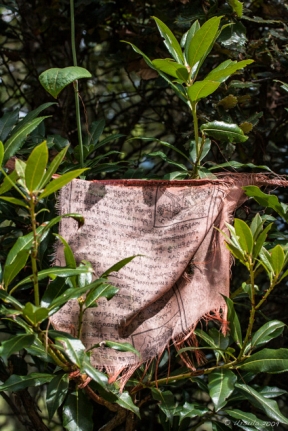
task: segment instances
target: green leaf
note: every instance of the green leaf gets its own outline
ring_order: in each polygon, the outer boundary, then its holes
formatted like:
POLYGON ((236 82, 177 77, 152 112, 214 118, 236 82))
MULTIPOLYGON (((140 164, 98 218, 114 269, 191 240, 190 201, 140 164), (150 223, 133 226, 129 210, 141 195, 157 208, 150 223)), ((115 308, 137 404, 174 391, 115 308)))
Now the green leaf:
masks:
POLYGON ((39 189, 41 189, 49 182, 52 177, 53 174, 56 173, 57 170, 64 158, 66 154, 69 147, 70 146, 67 146, 64 148, 58 153, 50 164, 39 185, 39 189))
POLYGON ((200 130, 209 136, 219 140, 233 142, 237 143, 241 142, 245 142, 249 137, 245 136, 241 128, 235 124, 226 123, 222 121, 214 121, 201 125, 200 130))
POLYGON ((61 343, 61 346, 63 346, 63 350, 71 362, 81 368, 85 355, 85 347, 82 342, 78 339, 75 339, 70 336, 68 339, 68 337, 60 336, 56 336, 54 340, 58 342, 57 344, 61 343))
POLYGON ((187 91, 189 98, 191 102, 197 102, 201 99, 206 97, 216 91, 220 84, 220 82, 216 82, 211 80, 207 80, 203 81, 198 81, 189 87, 187 91))
POLYGON ((92 418, 93 410, 92 406, 90 402, 85 395, 84 391, 78 390, 77 391, 69 394, 64 404, 63 409, 63 424, 64 428, 68 431, 93 431, 93 422, 92 418))
POLYGON ((169 52, 175 60, 175 61, 179 63, 184 64, 184 57, 179 43, 172 32, 171 31, 160 19, 155 17, 156 16, 152 16, 156 23, 159 31, 161 35, 164 39, 164 43, 169 52))
POLYGON ((48 308, 38 307, 29 302, 28 301, 23 309, 23 315, 29 319, 35 326, 39 323, 48 318, 48 308))
POLYGON ((23 143, 26 138, 33 130, 37 128, 40 123, 46 118, 49 118, 47 116, 36 118, 30 122, 24 124, 20 123, 21 127, 16 131, 14 130, 12 135, 6 142, 4 146, 5 148, 4 163, 6 163, 21 147, 23 143))
POLYGON ((181 64, 177 63, 170 59, 157 59, 152 61, 153 64, 156 70, 159 70, 165 73, 174 77, 182 82, 186 82, 189 78, 189 74, 187 68, 181 64))
POLYGON ((6 264, 4 267, 4 272, 3 279, 5 288, 7 288, 9 285, 14 279, 18 274, 25 266, 30 253, 29 250, 25 249, 26 250, 21 250, 16 256, 12 263, 9 265, 6 264))
POLYGON ((117 272, 118 271, 129 263, 135 258, 141 256, 139 255, 134 255, 136 256, 131 256, 123 259, 118 262, 105 271, 101 276, 101 278, 106 278, 110 274, 113 272, 117 272))
POLYGON ((192 69, 194 65, 204 57, 204 58, 209 54, 211 45, 214 41, 216 36, 217 36, 218 30, 220 23, 222 17, 213 17, 204 23, 203 25, 194 35, 187 50, 187 60, 190 67, 192 69))
POLYGON ((230 417, 237 420, 246 425, 251 426, 253 423, 253 426, 261 431, 267 430, 266 424, 268 423, 260 419, 255 415, 252 413, 244 412, 240 410, 236 409, 232 409, 234 410, 226 410, 225 413, 230 417))
POLYGON ((265 387, 257 388, 257 389, 260 394, 266 398, 275 398, 287 393, 287 391, 283 389, 281 389, 277 387, 263 386, 265 387))
POLYGON ((16 300, 13 296, 9 295, 5 290, 1 289, 0 290, 0 298, 4 303, 8 303, 13 305, 17 310, 22 310, 23 308, 22 304, 16 300))
POLYGON ((50 355, 48 354, 46 346, 45 347, 39 339, 40 338, 36 338, 33 343, 25 348, 25 349, 29 355, 34 356, 41 359, 43 362, 55 364, 54 361, 50 355))
POLYGON ((4 146, 2 141, 0 141, 0 166, 1 168, 4 157, 4 146))
POLYGON ((264 344, 281 335, 285 326, 287 326, 282 322, 277 320, 273 320, 268 322, 267 322, 260 328, 255 332, 252 338, 251 343, 251 348, 257 347, 257 348, 264 344))
POLYGON ((108 381, 108 377, 102 372, 101 372, 91 365, 88 359, 87 355, 86 355, 82 364, 81 371, 83 373, 85 373, 106 391, 107 391, 108 381))
POLYGON ((13 110, 15 111, 5 113, 1 118, 0 121, 0 140, 4 142, 15 124, 17 121, 19 117, 19 109, 13 110))
POLYGON ((227 60, 212 70, 204 79, 204 81, 206 80, 215 81, 219 81, 219 83, 225 82, 230 76, 238 70, 241 69, 254 62, 253 60, 243 60, 238 62, 236 61, 227 60))
POLYGON ((171 165, 176 166, 184 171, 187 171, 187 169, 184 164, 178 163, 170 159, 166 156, 166 154, 161 151, 157 151, 155 152, 149 153, 149 157, 159 157, 165 161, 167 163, 171 165))
POLYGON ((253 245, 253 238, 252 233, 250 229, 246 223, 243 220, 235 218, 234 222, 234 226, 236 234, 238 237, 239 243, 243 251, 245 251, 248 255, 252 255, 253 245))
POLYGON ((91 290, 87 295, 85 301, 85 305, 87 308, 93 306, 97 306, 97 302, 99 298, 104 297, 108 299, 109 300, 120 290, 107 282, 101 283, 103 282, 98 282, 99 286, 95 285, 97 286, 91 290))
POLYGON ((69 383, 69 379, 68 374, 59 374, 54 377, 50 382, 47 387, 46 398, 46 403, 48 412, 49 420, 51 420, 54 415, 59 407, 61 406, 64 401, 68 391, 69 383))
POLYGON ((99 279, 82 288, 71 288, 67 289, 64 293, 59 296, 55 297, 51 302, 49 308, 49 315, 51 315, 55 313, 61 306, 69 300, 72 299, 78 298, 84 294, 89 290, 95 287, 95 285, 98 286, 101 282, 105 283, 108 281, 104 279, 99 279))
POLYGON ((269 231, 273 225, 273 223, 270 223, 270 224, 266 226, 266 228, 262 231, 258 237, 256 242, 254 243, 253 252, 253 257, 257 257, 262 249, 264 242, 266 241, 267 235, 269 231))
POLYGON ((242 188, 244 189, 247 196, 252 197, 258 202, 261 206, 270 208, 277 212, 283 219, 288 221, 288 218, 286 214, 286 211, 284 211, 283 207, 279 201, 277 196, 273 195, 266 194, 259 189, 259 187, 255 186, 246 186, 242 188))
POLYGON ((131 397, 128 392, 123 392, 118 398, 116 402, 116 403, 127 410, 131 411, 139 417, 139 419, 141 419, 139 409, 133 402, 131 397))
POLYGON ((228 0, 229 5, 230 5, 233 10, 237 15, 240 19, 242 17, 243 13, 243 3, 238 0, 228 0))
POLYGON ((51 106, 57 104, 54 102, 50 102, 42 104, 40 106, 35 109, 31 111, 22 119, 18 123, 13 130, 13 134, 16 133, 26 125, 26 124, 31 123, 31 121, 35 119, 42 111, 50 107, 51 106))
POLYGON ((93 148, 96 149, 95 147, 99 140, 99 139, 103 132, 105 127, 105 121, 104 119, 100 119, 100 120, 95 121, 91 124, 91 128, 90 133, 88 137, 88 145, 93 145, 93 148))
POLYGON ((43 295, 41 299, 41 304, 40 302, 41 307, 44 307, 49 308, 50 305, 52 301, 63 294, 67 290, 71 287, 65 279, 61 278, 56 278, 56 279, 50 282, 43 295))
POLYGON ((73 82, 82 78, 88 78, 92 77, 91 73, 87 70, 81 67, 75 66, 70 66, 63 68, 52 68, 45 71, 39 76, 39 81, 46 91, 56 99, 60 93, 65 87, 73 82))
POLYGON ((48 160, 48 150, 46 140, 39 145, 34 148, 28 159, 26 164, 25 175, 25 182, 27 187, 30 192, 36 191, 44 175, 46 168, 48 160))
MULTIPOLYGON (((201 155, 199 159, 199 161, 202 161, 209 152, 211 148, 211 140, 209 139, 205 139, 204 142, 205 143, 201 142, 201 149, 202 147, 201 155)), ((194 140, 190 142, 190 154, 191 160, 195 163, 197 159, 197 154, 195 141, 194 140)))
POLYGON ((11 197, 1 196, 0 195, 0 199, 10 203, 14 205, 23 207, 27 209, 29 208, 27 204, 24 203, 25 201, 24 202, 19 199, 11 197))
POLYGON ((24 389, 28 387, 34 387, 39 386, 48 382, 54 378, 53 374, 41 373, 31 373, 28 375, 23 376, 17 375, 12 375, 6 380, 4 384, 0 385, 0 392, 2 391, 15 392, 24 389))
MULTIPOLYGON (((187 98, 184 92, 184 90, 181 86, 177 85, 170 80, 165 73, 162 73, 162 72, 158 70, 159 75, 171 86, 177 95, 183 102, 187 104, 187 98)), ((127 43, 132 47, 134 51, 141 55, 145 61, 148 65, 150 67, 155 70, 155 68, 151 60, 139 49, 133 44, 129 42, 123 41, 123 42, 127 43)))
POLYGON ((35 334, 24 334, 20 335, 15 335, 11 338, 9 340, 5 341, 2 342, 0 348, 0 356, 6 365, 7 363, 7 359, 14 353, 18 352, 28 346, 32 344, 35 338, 35 334))
POLYGON ((215 370, 210 373, 208 377, 208 382, 209 394, 214 404, 216 412, 222 409, 227 403, 229 397, 234 390, 234 386, 237 380, 237 376, 230 370, 226 369, 218 369, 220 370, 215 370))
POLYGON ((276 276, 278 277, 281 272, 283 268, 285 257, 283 248, 278 244, 274 248, 270 250, 271 256, 271 264, 275 273, 276 276))
POLYGON ((240 384, 236 383, 235 385, 246 397, 254 406, 265 412, 267 416, 274 420, 278 421, 282 423, 288 424, 288 419, 283 416, 279 410, 278 405, 276 401, 265 398, 254 389, 250 386, 244 384, 240 384))
POLYGON ((106 347, 111 348, 115 350, 126 352, 131 352, 140 357, 140 354, 137 349, 134 348, 130 343, 122 342, 123 343, 110 341, 104 341, 106 342, 101 342, 101 346, 104 343, 106 347))
POLYGON ((204 406, 200 406, 186 402, 185 402, 181 409, 180 414, 180 424, 186 418, 202 417, 209 412, 209 409, 204 406))
POLYGON ((189 30, 182 36, 181 42, 181 46, 184 46, 184 50, 186 59, 188 58, 189 47, 192 39, 197 31, 200 29, 200 25, 198 20, 196 20, 191 26, 189 30))
MULTIPOLYGON (((7 256, 5 265, 11 265, 11 264, 20 252, 24 250, 29 250, 32 246, 33 238, 33 231, 28 234, 18 238, 11 249, 10 250, 7 256)), ((42 225, 37 228, 36 232, 38 236, 40 235, 43 230, 45 225, 42 225)))
MULTIPOLYGON (((91 272, 90 268, 84 267, 79 267, 74 269, 62 267, 56 267, 51 266, 51 267, 44 270, 39 271, 38 274, 38 281, 40 281, 46 278, 47 277, 49 277, 53 279, 57 277, 65 277, 63 278, 70 277, 75 275, 79 275, 83 272, 91 272)), ((29 276, 22 280, 14 287, 15 289, 27 283, 31 282, 31 276, 29 276)))
POLYGON ((257 168, 260 169, 271 171, 271 169, 265 165, 255 165, 251 163, 245 163, 245 164, 235 161, 229 161, 231 162, 226 162, 222 164, 216 165, 209 168, 210 171, 225 167, 230 167, 234 169, 242 168, 248 168, 246 167, 253 169, 257 168))
POLYGON ((54 193, 64 186, 68 183, 75 178, 80 176, 81 174, 87 170, 87 168, 83 168, 85 169, 79 169, 71 171, 62 175, 58 178, 50 182, 45 188, 43 192, 39 195, 39 199, 42 199, 54 193))
MULTIPOLYGON (((283 89, 288 92, 288 84, 278 80, 274 80, 274 82, 278 82, 282 84, 281 87, 283 89)), ((3 138, 2 138, 3 140, 5 139, 3 138)))
POLYGON ((5 193, 10 190, 13 186, 11 183, 11 180, 13 184, 15 184, 18 177, 18 175, 16 171, 14 170, 9 176, 8 174, 9 179, 5 176, 4 180, 0 187, 0 195, 5 193))
MULTIPOLYGON (((69 268, 75 269, 77 266, 75 258, 72 250, 69 245, 66 241, 61 235, 55 234, 55 235, 62 243, 64 247, 64 253, 66 265, 69 268)), ((76 288, 76 278, 77 277, 73 276, 69 278, 69 279, 73 287, 76 288)))
POLYGON ((241 347, 242 347, 242 335, 240 323, 237 315, 235 311, 233 301, 229 298, 224 296, 224 299, 227 305, 228 309, 228 313, 227 317, 229 324, 230 330, 230 334, 235 342, 241 347))
POLYGON ((276 350, 272 349, 263 349, 256 353, 245 359, 243 363, 238 366, 242 370, 259 373, 264 372, 273 374, 277 374, 282 373, 286 371, 288 366, 288 349, 282 348, 276 350))

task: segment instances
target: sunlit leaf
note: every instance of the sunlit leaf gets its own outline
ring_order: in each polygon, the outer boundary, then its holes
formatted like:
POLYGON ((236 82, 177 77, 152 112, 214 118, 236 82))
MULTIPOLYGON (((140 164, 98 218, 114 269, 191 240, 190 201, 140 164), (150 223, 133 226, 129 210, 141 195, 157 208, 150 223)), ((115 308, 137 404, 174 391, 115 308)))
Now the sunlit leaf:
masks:
POLYGON ((51 420, 53 416, 64 401, 68 391, 69 382, 69 378, 67 374, 59 374, 54 377, 50 382, 47 387, 46 398, 46 402, 49 418, 51 420))
POLYGON ((92 421, 93 408, 91 403, 85 394, 83 390, 78 390, 74 392, 69 394, 64 404, 62 413, 63 417, 63 424, 64 428, 68 431, 93 431, 93 419, 92 421))
POLYGON ((237 143, 241 142, 245 142, 249 137, 245 136, 241 128, 235 124, 226 123, 222 121, 214 121, 201 125, 200 130, 209 136, 212 136, 213 138, 225 141, 233 142, 237 143))
POLYGON ((274 374, 282 373, 286 371, 288 367, 288 349, 282 348, 277 349, 263 349, 247 358, 239 367, 243 370, 257 373, 264 372, 274 374))
POLYGON ((55 98, 57 98, 60 93, 65 87, 73 82, 82 78, 89 78, 92 76, 90 72, 82 67, 74 66, 71 66, 63 68, 52 68, 45 71, 39 76, 39 79, 41 84, 47 92, 55 98))
POLYGON ((177 62, 183 64, 184 62, 184 57, 179 43, 172 32, 171 31, 160 19, 153 16, 152 18, 154 19, 157 25, 159 31, 161 35, 164 39, 164 43, 169 52, 175 60, 177 62))
POLYGON ((15 335, 11 338, 9 340, 3 341, 2 342, 0 346, 0 356, 5 363, 6 363, 8 358, 14 353, 18 352, 28 346, 32 344, 35 338, 35 334, 23 334, 21 335, 15 335))
POLYGON ((36 191, 39 184, 43 177, 45 172, 48 159, 48 150, 46 140, 43 143, 35 147, 29 157, 26 163, 25 176, 25 182, 27 187, 30 192, 36 191))
POLYGON ((210 80, 207 80, 203 81, 198 81, 189 87, 187 91, 189 98, 191 102, 197 102, 201 99, 206 97, 215 92, 218 87, 219 87, 220 83, 210 80))
POLYGON ((234 386, 237 380, 237 376, 230 370, 226 369, 218 369, 220 370, 215 370, 210 373, 208 377, 208 382, 209 394, 213 402, 215 407, 215 411, 221 410, 227 403, 229 397, 234 390, 234 386))

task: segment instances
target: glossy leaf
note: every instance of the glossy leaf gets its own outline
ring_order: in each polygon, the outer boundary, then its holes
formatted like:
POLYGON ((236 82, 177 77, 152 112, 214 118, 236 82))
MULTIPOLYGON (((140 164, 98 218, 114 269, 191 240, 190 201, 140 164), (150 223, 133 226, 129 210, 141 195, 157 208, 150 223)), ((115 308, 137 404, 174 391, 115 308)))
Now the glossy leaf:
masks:
POLYGON ((230 5, 233 10, 237 15, 240 19, 242 17, 243 13, 243 3, 238 0, 228 0, 229 5, 230 5))
POLYGON ((187 68, 181 64, 180 64, 168 59, 157 59, 152 61, 153 64, 156 69, 161 71, 176 78, 177 79, 183 82, 187 82, 189 75, 187 68))
POLYGON ((45 71, 39 76, 39 80, 41 84, 47 92, 55 98, 57 98, 60 93, 65 87, 73 82, 82 78, 88 78, 92 77, 91 73, 87 70, 81 67, 75 66, 70 66, 63 68, 52 68, 45 71))
POLYGON ((27 302, 24 307, 23 310, 23 315, 29 319, 35 326, 39 323, 48 318, 48 312, 47 308, 39 307, 36 306, 29 302, 27 302))
POLYGON ((31 123, 32 120, 36 119, 41 112, 46 109, 57 103, 54 102, 49 102, 42 104, 35 109, 31 111, 23 118, 18 123, 13 130, 13 134, 16 133, 23 128, 26 124, 31 123))
POLYGON ((266 240, 268 232, 269 232, 273 224, 272 223, 268 225, 267 225, 265 229, 260 233, 257 239, 254 244, 253 251, 253 257, 257 257, 259 254, 266 240))
POLYGON ((191 85, 187 90, 188 96, 191 102, 197 102, 201 99, 206 97, 216 91, 220 84, 221 83, 210 80, 207 80, 203 81, 198 81, 191 85))
MULTIPOLYGON (((7 256, 5 265, 10 265, 21 251, 25 250, 29 250, 32 246, 33 238, 33 231, 28 234, 18 238, 11 249, 10 250, 7 256)), ((42 225, 38 227, 36 231, 37 235, 41 234, 43 230, 45 225, 42 225)))
POLYGON ((100 119, 100 120, 95 121, 91 124, 91 128, 90 133, 88 137, 88 145, 93 145, 93 148, 96 149, 96 147, 95 147, 99 140, 99 139, 103 132, 105 127, 105 121, 104 119, 100 119))
POLYGON ((41 299, 41 304, 40 302, 41 307, 44 307, 49 308, 50 305, 53 300, 65 293, 65 291, 69 289, 69 285, 64 278, 56 278, 56 279, 50 282, 43 295, 41 299))
POLYGON ((157 25, 159 31, 161 35, 164 39, 164 43, 169 52, 175 60, 177 62, 183 64, 184 62, 184 57, 179 43, 172 32, 171 31, 160 19, 153 16, 152 18, 154 19, 157 25))
POLYGON ((184 49, 186 61, 187 61, 189 50, 189 48, 191 41, 196 33, 200 28, 200 25, 198 20, 196 20, 191 26, 189 30, 183 35, 181 41, 181 45, 184 46, 184 49))
POLYGON ((55 313, 61 306, 69 300, 72 299, 78 298, 84 294, 91 289, 98 285, 101 281, 105 283, 107 281, 104 279, 100 280, 97 280, 86 286, 82 288, 71 288, 67 289, 64 293, 52 300, 49 307, 49 315, 51 315, 55 313))
POLYGON ((28 387, 36 387, 46 383, 52 380, 54 374, 40 373, 31 373, 28 375, 23 376, 17 375, 11 375, 0 387, 0 392, 2 391, 15 392, 24 389, 28 387))
POLYGON ((272 209, 277 212, 280 216, 286 220, 288 220, 288 215, 287 217, 286 212, 283 207, 279 201, 277 196, 273 195, 270 195, 263 192, 258 188, 260 187, 252 186, 246 186, 242 188, 244 189, 247 196, 252 197, 261 205, 264 207, 268 207, 272 209))
POLYGON ((4 146, 2 141, 0 141, 0 166, 1 168, 4 157, 4 146))
POLYGON ((248 255, 252 255, 253 245, 253 238, 252 233, 250 229, 246 223, 243 220, 235 218, 234 222, 234 226, 236 234, 238 237, 239 243, 243 251, 245 251, 248 255))
POLYGON ((0 299, 5 303, 13 305, 14 308, 16 308, 16 310, 21 310, 23 309, 23 305, 19 302, 12 296, 8 294, 5 290, 1 289, 0 290, 0 299))
POLYGON ((140 357, 140 354, 137 349, 134 348, 130 343, 124 342, 105 341, 105 346, 112 349, 124 352, 131 352, 140 357))
POLYGON ((234 390, 234 386, 237 380, 237 376, 230 370, 226 369, 218 369, 220 370, 215 370, 210 373, 208 377, 208 382, 209 394, 214 404, 216 412, 222 409, 227 403, 229 397, 234 390))
POLYGON ((87 355, 84 358, 81 369, 81 372, 86 374, 106 391, 107 391, 108 381, 108 377, 102 372, 98 370, 89 363, 87 355))
POLYGON ((242 347, 242 335, 240 323, 237 315, 235 311, 233 302, 230 298, 226 297, 224 297, 226 303, 228 308, 228 312, 227 317, 229 323, 230 333, 230 334, 235 342, 241 347, 242 347))
POLYGON ((254 425, 252 426, 261 431, 267 430, 266 423, 268 423, 260 419, 255 415, 252 413, 244 412, 238 409, 234 409, 232 410, 226 410, 225 413, 230 417, 240 422, 244 425, 248 425, 248 426, 253 424, 254 425))
POLYGON ((7 289, 10 284, 19 273, 25 266, 28 259, 30 253, 29 250, 25 249, 20 251, 10 265, 5 264, 4 269, 3 279, 5 288, 7 289))
POLYGON ((252 63, 253 63, 253 60, 243 60, 238 62, 229 60, 227 60, 212 70, 204 79, 205 80, 215 81, 219 81, 219 83, 226 81, 230 76, 238 70, 243 68, 252 63))
POLYGON ((46 141, 45 141, 34 148, 28 159, 26 164, 25 177, 25 182, 27 187, 30 192, 36 191, 43 177, 45 172, 48 159, 48 150, 46 141))
POLYGON ((288 367, 288 349, 281 348, 279 349, 263 349, 247 358, 239 367, 242 370, 248 371, 256 373, 264 372, 274 374, 282 373, 286 371, 288 367))
POLYGON ((229 161, 231 162, 226 162, 222 164, 216 165, 209 168, 211 171, 217 169, 223 168, 226 167, 230 167, 234 169, 243 168, 247 168, 256 169, 254 168, 261 169, 271 171, 271 169, 265 165, 255 165, 251 163, 246 163, 244 164, 237 161, 229 161))
POLYGON ((58 168, 65 157, 66 154, 69 147, 70 146, 67 146, 64 148, 58 153, 50 164, 39 185, 39 189, 41 189, 51 180, 52 176, 52 175, 56 173, 58 168))
POLYGON ((193 404, 186 402, 185 402, 182 407, 181 409, 180 416, 180 424, 184 419, 189 418, 200 417, 205 416, 205 414, 209 412, 209 410, 206 406, 202 406, 193 404))
POLYGON ((92 406, 90 402, 85 395, 84 391, 78 390, 77 391, 69 394, 64 404, 63 409, 63 427, 68 431, 93 431, 93 422, 92 418, 93 410, 92 406))
POLYGON ((11 181, 15 184, 18 177, 18 175, 16 171, 12 171, 10 175, 8 175, 9 179, 5 176, 4 180, 0 187, 0 195, 5 193, 10 190, 13 186, 11 183, 11 181))
POLYGON ((251 342, 251 346, 252 348, 257 347, 259 347, 264 344, 281 335, 286 325, 282 322, 277 320, 273 320, 268 322, 267 322, 260 328, 256 331, 252 338, 251 342))
MULTIPOLYGON (((160 71, 158 71, 159 75, 166 81, 168 82, 178 96, 183 102, 187 104, 187 98, 184 93, 182 88, 181 88, 171 81, 168 76, 160 71)), ((140 54, 148 65, 150 67, 154 70, 155 68, 151 60, 138 48, 133 44, 129 42, 125 42, 127 43, 131 46, 136 53, 140 54)))
POLYGON ((0 199, 4 201, 8 202, 14 205, 26 208, 27 209, 29 208, 27 204, 21 200, 13 197, 0 196, 0 199))
POLYGON ((274 386, 275 387, 269 386, 263 386, 265 387, 257 388, 257 390, 260 394, 266 398, 274 398, 287 394, 287 391, 274 386))
POLYGON ((37 128, 45 118, 49 118, 46 115, 45 117, 41 117, 33 119, 32 121, 23 125, 20 122, 21 126, 17 131, 13 131, 13 133, 11 137, 7 140, 4 146, 5 148, 4 163, 6 163, 21 147, 23 143, 27 137, 32 131, 37 128))
POLYGON ((253 405, 266 413, 267 416, 276 421, 286 424, 288 424, 288 419, 283 416, 280 411, 277 403, 275 400, 271 400, 264 397, 260 394, 252 387, 245 384, 241 384, 235 383, 235 387, 240 390, 253 405))
POLYGON ((132 261, 132 260, 141 255, 134 255, 136 256, 131 256, 123 259, 113 265, 104 272, 101 276, 101 278, 105 278, 110 274, 113 272, 117 272, 118 271, 132 261))
POLYGON ((167 163, 171 165, 176 166, 184 171, 188 171, 187 170, 186 166, 180 163, 174 161, 168 158, 166 154, 161 151, 154 151, 156 152, 149 153, 149 157, 159 157, 167 163))
POLYGON ((285 258, 283 249, 279 244, 274 247, 274 248, 270 250, 271 258, 271 264, 272 266, 276 276, 279 276, 283 268, 285 258))
POLYGON ((25 348, 25 349, 29 355, 34 356, 41 359, 41 361, 54 364, 54 360, 52 358, 48 353, 46 346, 45 347, 39 339, 40 338, 36 338, 33 343, 25 348))
MULTIPOLYGON (((44 270, 39 271, 38 274, 38 281, 40 281, 48 277, 53 279, 57 277, 65 277, 63 278, 70 277, 75 275, 79 275, 83 272, 89 272, 91 268, 84 267, 80 267, 73 269, 62 267, 56 267, 51 266, 51 267, 44 270)), ((19 282, 14 288, 17 288, 30 282, 31 282, 31 276, 29 276, 19 282)))
POLYGON ((131 397, 129 393, 127 392, 123 392, 118 398, 116 402, 119 405, 127 410, 131 411, 139 417, 139 419, 141 419, 139 409, 133 402, 131 397))
MULTIPOLYGON (((201 154, 199 158, 199 161, 202 161, 209 152, 211 148, 211 140, 209 139, 205 139, 204 142, 201 142, 201 154)), ((197 155, 195 142, 193 139, 190 144, 190 154, 191 160, 195 163, 197 159, 197 155)))
POLYGON ((54 339, 58 342, 58 346, 60 342, 63 347, 63 350, 71 362, 81 368, 85 355, 85 347, 81 341, 77 339, 75 339, 71 337, 58 336, 54 339))
POLYGON ((59 374, 54 377, 50 382, 47 387, 46 398, 46 403, 48 412, 49 420, 51 420, 53 416, 64 401, 68 391, 69 383, 69 378, 67 374, 59 374))
POLYGON ((211 45, 214 41, 217 34, 220 23, 222 17, 213 17, 204 23, 202 26, 194 35, 187 50, 187 60, 190 67, 192 69, 194 65, 204 57, 204 58, 209 54, 211 45))
POLYGON ((62 175, 58 178, 51 181, 45 188, 43 192, 39 195, 39 199, 41 199, 50 195, 54 193, 67 184, 72 180, 75 178, 79 177, 79 176, 88 169, 85 168, 83 169, 79 169, 68 172, 62 175))
POLYGON ((200 130, 209 136, 219 140, 233 142, 237 143, 241 142, 245 142, 249 137, 245 136, 241 128, 235 124, 226 123, 222 121, 214 121, 201 125, 200 130))
POLYGON ((79 275, 78 276, 77 281, 78 279, 78 287, 81 288, 91 284, 92 282, 94 271, 92 264, 88 261, 84 260, 82 260, 78 268, 85 267, 91 271, 83 272, 79 275))
POLYGON ((4 142, 13 128, 19 117, 19 109, 16 109, 11 112, 7 112, 1 117, 0 122, 0 140, 4 142))
POLYGON ((5 363, 7 363, 7 359, 14 353, 18 352, 28 346, 32 344, 35 338, 35 335, 31 334, 23 334, 21 335, 15 335, 11 338, 7 340, 2 342, 0 346, 0 356, 5 363))
POLYGON ((99 298, 104 297, 108 299, 109 300, 115 296, 115 295, 119 290, 119 289, 112 285, 105 282, 104 283, 100 281, 96 287, 92 289, 91 290, 87 295, 85 301, 85 305, 87 308, 93 306, 97 305, 97 302, 99 298))

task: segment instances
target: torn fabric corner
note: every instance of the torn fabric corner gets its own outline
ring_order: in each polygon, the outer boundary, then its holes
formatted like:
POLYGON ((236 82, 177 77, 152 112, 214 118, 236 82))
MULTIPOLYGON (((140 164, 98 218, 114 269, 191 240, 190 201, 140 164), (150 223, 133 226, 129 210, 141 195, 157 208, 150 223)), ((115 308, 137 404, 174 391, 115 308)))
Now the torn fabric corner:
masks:
MULTIPOLYGON (((226 320, 226 306, 222 295, 229 296, 230 255, 219 229, 226 232, 225 222, 230 222, 235 209, 246 200, 241 186, 248 185, 280 184, 262 175, 249 175, 242 174, 214 180, 164 181, 126 180, 94 181, 74 180, 61 190, 59 201, 60 213, 81 213, 85 219, 85 224, 79 230, 76 220, 63 218, 60 224, 60 233, 70 245, 78 263, 84 259, 92 262, 96 278, 117 262, 130 256, 139 255, 123 268, 109 277, 110 282, 119 288, 119 292, 109 301, 105 298, 99 299, 97 307, 90 308, 85 312, 81 339, 87 348, 106 340, 131 343, 140 353, 140 358, 130 352, 121 352, 105 347, 94 349, 92 355, 92 363, 95 367, 104 369, 111 375, 117 376, 123 369, 134 369, 142 363, 157 356, 172 340, 179 349, 184 342, 188 342, 195 326, 202 318, 219 320, 225 332, 226 320)), ((57 330, 71 332, 71 327, 76 332, 79 311, 77 300, 71 300, 50 319, 57 330)), ((58 244, 56 252, 56 265, 65 265, 62 245, 58 244)))

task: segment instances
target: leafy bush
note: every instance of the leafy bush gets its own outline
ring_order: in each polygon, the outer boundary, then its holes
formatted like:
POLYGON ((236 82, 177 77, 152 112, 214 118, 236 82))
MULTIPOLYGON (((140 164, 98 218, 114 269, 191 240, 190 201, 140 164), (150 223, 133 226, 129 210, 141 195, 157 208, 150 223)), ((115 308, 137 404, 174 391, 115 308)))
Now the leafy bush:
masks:
MULTIPOLYGON (((64 246, 66 267, 52 266, 50 257, 56 227, 62 217, 73 217, 80 224, 84 222, 81 214, 55 215, 55 193, 72 179, 82 175, 92 178, 104 172, 122 176, 123 160, 109 159, 120 152, 109 146, 122 135, 113 133, 100 140, 105 124, 103 120, 94 121, 83 143, 79 110, 77 117, 79 143, 69 148, 66 139, 56 135, 46 137, 41 125, 48 116, 38 117, 42 111, 53 107, 53 103, 45 103, 30 112, 18 122, 18 111, 6 112, 0 121, 0 139, 1 183, 0 189, 1 209, 0 215, 1 255, 1 331, 4 336, 0 349, 0 393, 26 429, 44 430, 51 429, 41 417, 28 388, 46 388, 45 401, 50 421, 58 411, 60 429, 89 431, 93 430, 134 429, 192 430, 204 425, 216 431, 238 428, 268 430, 288 424, 287 413, 280 410, 286 395, 285 385, 273 375, 287 371, 288 350, 277 341, 283 336, 285 325, 280 319, 272 318, 269 304, 274 304, 274 289, 284 289, 287 275, 288 256, 285 233, 277 232, 280 218, 287 222, 287 206, 274 195, 269 195, 254 187, 246 187, 246 194, 267 210, 265 215, 257 206, 251 209, 257 214, 248 220, 235 219, 234 226, 228 225, 231 237, 226 237, 227 246, 237 262, 236 269, 241 267, 233 278, 231 298, 225 298, 228 308, 229 333, 224 335, 210 322, 205 329, 198 327, 195 332, 200 346, 182 349, 189 355, 200 348, 207 361, 194 372, 185 367, 174 350, 166 351, 160 361, 155 360, 137 370, 128 382, 124 391, 120 392, 117 382, 110 384, 106 375, 91 366, 89 354, 81 342, 81 318, 77 337, 55 331, 49 324, 49 319, 69 298, 77 299, 82 314, 101 297, 112 298, 118 290, 108 282, 109 273, 118 270, 132 258, 125 259, 92 282, 92 266, 84 260, 78 267, 68 243, 55 233, 64 246), (107 152, 98 154, 99 147, 107 152), (109 162, 101 163, 105 157, 109 162), (28 417, 22 415, 24 409, 28 417)), ((245 110, 230 116, 226 111, 242 96, 236 92, 217 101, 221 120, 212 117, 218 115, 213 107, 211 95, 226 91, 227 83, 223 84, 233 73, 249 64, 250 60, 235 61, 233 54, 206 74, 204 59, 211 63, 209 55, 213 46, 231 47, 233 37, 241 46, 243 4, 236 0, 227 2, 222 13, 228 25, 221 32, 217 4, 212 2, 202 25, 194 21, 182 40, 183 49, 169 28, 158 18, 154 18, 172 58, 151 60, 134 44, 130 44, 176 93, 192 115, 194 128, 193 137, 185 147, 158 139, 142 139, 168 148, 168 155, 161 151, 150 152, 149 157, 159 157, 165 168, 151 174, 168 179, 211 176, 215 168, 257 168, 250 162, 249 153, 245 148, 244 164, 236 160, 217 163, 211 161, 212 147, 219 144, 227 159, 242 154, 242 142, 247 140, 246 134, 258 123, 261 114, 245 115, 245 110), (199 39, 205 41, 196 55, 199 39), (169 172, 171 165, 177 166, 178 171, 169 172), (232 121, 233 116, 241 121, 232 121)), ((56 98, 68 84, 74 83, 74 92, 78 101, 78 88, 74 81, 90 75, 75 65, 42 72, 40 80, 48 92, 56 98), (61 73, 64 80, 54 80, 61 73)), ((242 81, 230 81, 229 88, 249 88, 252 84, 242 81)), ((134 349, 129 345, 117 345, 107 341, 110 347, 121 350, 134 349)), ((130 165, 129 172, 135 174, 134 166, 130 165)), ((138 176, 148 175, 140 170, 138 176)))

